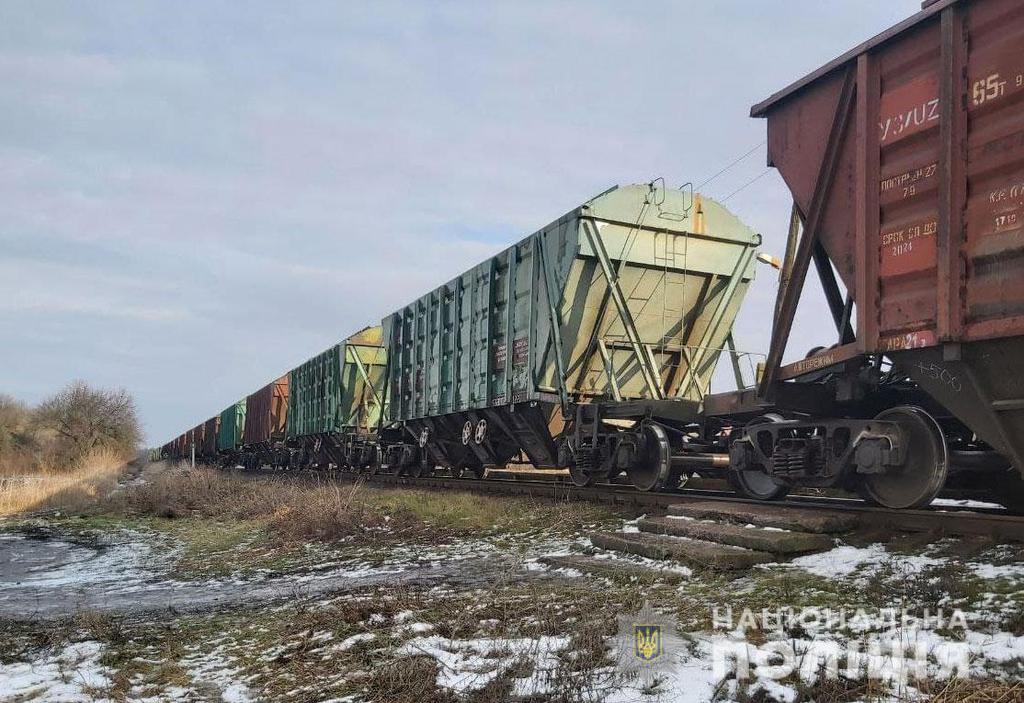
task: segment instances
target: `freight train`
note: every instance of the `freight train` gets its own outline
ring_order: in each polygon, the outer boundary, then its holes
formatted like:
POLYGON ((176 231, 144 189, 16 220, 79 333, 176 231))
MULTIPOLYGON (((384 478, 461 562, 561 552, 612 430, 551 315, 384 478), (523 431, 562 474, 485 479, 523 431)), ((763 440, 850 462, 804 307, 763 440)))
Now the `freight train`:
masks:
POLYGON ((626 477, 639 490, 673 489, 694 473, 722 475, 743 496, 771 501, 798 487, 843 488, 892 509, 927 506, 943 488, 979 488, 1010 508, 1024 509, 1024 111, 1024 6, 1016 0, 927 0, 920 12, 754 106, 751 115, 768 121, 768 158, 792 193, 794 202, 768 351, 748 380, 742 365, 755 357, 737 351, 731 327, 759 263, 774 261, 757 251, 762 239, 719 204, 689 188, 670 189, 662 182, 611 189, 308 362, 161 448, 164 456, 294 468, 312 466, 424 476, 437 470, 476 475, 520 458, 540 469, 566 467, 577 486, 626 477), (802 360, 782 364, 806 275, 814 265, 836 329, 802 360), (711 378, 722 355, 732 363, 737 389, 711 393, 711 378))

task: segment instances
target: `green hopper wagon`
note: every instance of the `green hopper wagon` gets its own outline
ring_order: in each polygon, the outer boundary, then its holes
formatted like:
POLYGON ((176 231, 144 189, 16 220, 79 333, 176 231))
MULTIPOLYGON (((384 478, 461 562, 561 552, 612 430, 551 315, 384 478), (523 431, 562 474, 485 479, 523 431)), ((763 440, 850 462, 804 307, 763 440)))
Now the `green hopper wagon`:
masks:
POLYGON ((388 388, 391 420, 405 426, 405 442, 388 448, 387 463, 415 475, 439 466, 482 473, 484 466, 502 466, 521 452, 537 468, 568 466, 581 485, 626 470, 638 486, 651 489, 685 473, 670 455, 681 451, 679 429, 696 421, 721 351, 732 347, 731 326, 754 273, 760 236, 711 198, 649 184, 611 188, 451 281, 403 307, 384 320, 384 342, 390 359, 388 388))
POLYGON ((221 412, 216 444, 218 452, 223 453, 233 452, 242 445, 245 422, 246 408, 245 399, 233 404, 221 412))
POLYGON ((383 380, 386 366, 386 353, 381 344, 381 327, 367 327, 309 360, 289 373, 289 402, 285 435, 290 445, 302 449, 296 461, 318 464, 329 463, 340 465, 362 466, 370 461, 368 442, 380 423, 384 407, 382 397, 383 380))

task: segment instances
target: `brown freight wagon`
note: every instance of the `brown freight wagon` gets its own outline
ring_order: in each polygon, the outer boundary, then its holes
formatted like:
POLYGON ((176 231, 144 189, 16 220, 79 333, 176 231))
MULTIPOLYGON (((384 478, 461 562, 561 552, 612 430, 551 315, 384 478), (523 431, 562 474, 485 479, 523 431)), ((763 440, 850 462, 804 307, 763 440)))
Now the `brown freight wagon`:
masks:
POLYGON ((284 438, 287 418, 289 394, 289 376, 286 374, 250 395, 246 398, 246 407, 245 422, 242 439, 247 464, 254 468, 267 463, 273 463, 272 450, 275 443, 284 438))
POLYGON ((732 452, 740 488, 769 499, 794 484, 854 484, 876 501, 895 508, 927 505, 947 480, 991 488, 1005 504, 1024 504, 1024 486, 1009 465, 1024 469, 1024 4, 1020 0, 941 0, 923 3, 923 11, 845 54, 752 108, 752 116, 767 119, 769 165, 776 167, 794 197, 794 218, 780 292, 769 355, 756 395, 709 398, 711 413, 784 411, 752 422, 732 452), (781 364, 806 272, 812 263, 820 276, 837 330, 819 352, 789 365, 781 364), (799 411, 830 419, 786 420, 786 411, 799 411))
MULTIPOLYGON (((201 455, 202 449, 205 439, 205 423, 201 423, 191 430, 192 440, 194 446, 195 454, 197 460, 201 455)), ((191 458, 192 447, 189 447, 189 453, 191 458)))
POLYGON ((211 459, 217 457, 217 438, 219 430, 219 415, 216 415, 203 423, 203 439, 197 448, 197 455, 205 459, 211 459))
POLYGON ((175 442, 176 446, 175 454, 175 458, 180 460, 186 457, 188 450, 188 433, 186 432, 178 436, 175 442))

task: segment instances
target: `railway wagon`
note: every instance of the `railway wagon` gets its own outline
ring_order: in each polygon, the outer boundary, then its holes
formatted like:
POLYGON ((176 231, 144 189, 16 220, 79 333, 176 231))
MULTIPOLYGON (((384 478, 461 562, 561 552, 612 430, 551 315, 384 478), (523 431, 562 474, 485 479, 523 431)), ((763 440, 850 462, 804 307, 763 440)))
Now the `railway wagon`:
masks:
POLYGON ((211 460, 217 458, 217 441, 219 433, 220 419, 220 415, 216 415, 203 422, 203 439, 197 450, 197 455, 204 460, 211 460))
POLYGON ((246 400, 242 399, 223 410, 220 415, 216 446, 218 454, 222 457, 225 462, 234 463, 238 460, 239 452, 242 445, 246 418, 246 400))
POLYGON ((244 428, 242 436, 243 467, 256 468, 267 464, 278 466, 288 465, 288 453, 281 444, 285 436, 289 397, 289 375, 286 374, 247 396, 244 428))
POLYGON ((585 485, 626 471, 634 484, 646 490, 676 482, 683 472, 672 455, 688 450, 682 428, 698 419, 701 398, 708 390, 721 351, 732 346, 731 325, 754 273, 760 237, 718 203, 691 191, 669 190, 659 183, 611 188, 505 250, 390 315, 382 322, 389 362, 388 393, 391 420, 404 429, 404 440, 387 446, 385 463, 415 477, 442 466, 459 475, 505 464, 521 452, 538 468, 569 467, 575 482, 585 485))
POLYGON ((850 485, 889 508, 927 505, 944 485, 986 486, 1006 505, 1024 505, 1019 471, 1024 468, 1024 56, 1024 5, 1018 0, 941 0, 926 3, 918 14, 843 55, 752 108, 752 116, 767 119, 769 165, 777 168, 793 196, 802 236, 792 238, 777 314, 764 374, 756 394, 711 398, 710 411, 726 414, 742 410, 754 417, 731 451, 739 480, 753 497, 775 498, 793 485, 850 485), (837 329, 813 355, 786 365, 781 363, 805 275, 812 262, 821 279, 837 329))
POLYGON ((180 460, 184 458, 186 454, 186 448, 188 444, 188 440, 187 433, 183 433, 174 440, 173 456, 176 460, 180 460))
POLYGON ((387 355, 381 344, 381 327, 371 325, 305 362, 288 374, 289 395, 284 433, 291 452, 290 465, 294 467, 335 465, 340 467, 365 468, 380 466, 380 457, 376 442, 378 429, 385 411, 382 391, 387 355))

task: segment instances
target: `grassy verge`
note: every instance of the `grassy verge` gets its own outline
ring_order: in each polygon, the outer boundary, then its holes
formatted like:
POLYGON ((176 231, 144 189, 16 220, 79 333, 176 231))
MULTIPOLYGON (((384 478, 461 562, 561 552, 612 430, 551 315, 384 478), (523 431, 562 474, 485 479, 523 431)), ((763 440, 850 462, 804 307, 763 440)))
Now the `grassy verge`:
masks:
POLYGON ((346 541, 364 544, 473 535, 521 534, 539 530, 554 533, 571 533, 587 527, 612 524, 616 515, 606 507, 577 502, 560 503, 477 495, 472 493, 376 489, 357 483, 300 481, 292 477, 249 477, 201 467, 196 469, 169 469, 121 493, 105 507, 105 514, 173 520, 187 518, 239 522, 267 529, 268 534, 280 542, 346 541))
POLYGON ((418 545, 433 547, 478 539, 512 550, 530 542, 532 537, 571 537, 586 529, 605 528, 618 524, 619 516, 610 508, 577 502, 518 499, 454 492, 378 489, 359 483, 302 480, 294 477, 259 477, 200 467, 150 465, 139 480, 126 485, 105 499, 96 499, 57 518, 6 520, 3 530, 65 534, 86 541, 114 533, 138 531, 156 533, 173 549, 176 575, 189 579, 265 570, 283 572, 351 558, 374 563, 387 559, 395 544, 414 549, 418 545))
POLYGON ((73 511, 83 511, 94 506, 114 489, 127 470, 127 461, 124 455, 113 451, 104 450, 91 453, 76 467, 71 469, 37 468, 26 470, 7 465, 0 475, 0 517, 44 510, 73 511))

